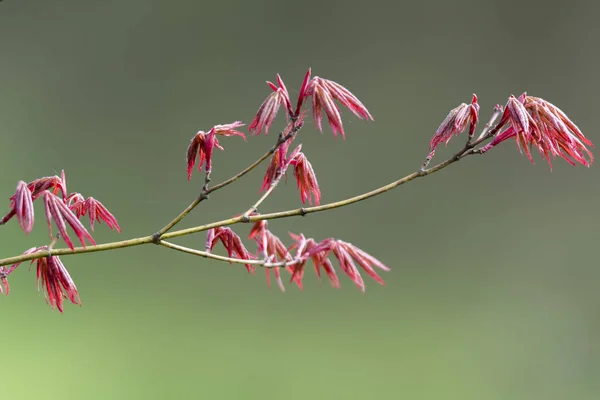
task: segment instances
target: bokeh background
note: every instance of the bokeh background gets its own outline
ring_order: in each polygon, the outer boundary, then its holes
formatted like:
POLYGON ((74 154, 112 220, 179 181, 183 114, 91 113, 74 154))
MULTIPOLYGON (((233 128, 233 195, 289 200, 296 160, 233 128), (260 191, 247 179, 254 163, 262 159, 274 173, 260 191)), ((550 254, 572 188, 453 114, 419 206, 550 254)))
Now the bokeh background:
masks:
MULTIPOLYGON (((597 233, 599 189, 597 168, 571 167, 558 159, 551 173, 542 159, 532 166, 510 141, 481 158, 470 158, 446 170, 369 201, 327 213, 272 222, 270 227, 284 238, 290 230, 320 239, 333 236, 355 243, 392 267, 383 287, 370 280, 364 295, 346 278, 338 291, 308 272, 303 292, 289 285, 286 294, 266 286, 262 272, 248 276, 244 268, 211 262, 152 246, 63 258, 81 293, 83 307, 67 304, 64 315, 50 309, 36 289, 35 272, 22 265, 10 278, 12 293, 0 299, 3 334, 1 398, 88 399, 176 398, 271 399, 369 398, 386 399, 600 399, 600 302, 597 233)), ((316 132, 310 120, 299 138, 318 175, 325 203, 378 187, 417 169, 427 152, 428 141, 450 109, 478 94, 484 121, 495 104, 526 91, 561 106, 593 141, 598 142, 599 3, 590 1, 424 1, 420 2, 350 1, 42 1, 8 0, 0 3, 0 194, 6 210, 16 182, 67 171, 69 188, 100 199, 118 218, 124 232, 119 235, 100 225, 95 234, 98 243, 151 234, 177 214, 200 191, 201 173, 186 182, 184 153, 194 132, 240 119, 248 124, 269 90, 264 81, 281 74, 294 97, 306 70, 346 85, 370 108, 376 122, 366 124, 344 111, 347 140, 316 132)), ((244 210, 257 198, 263 167, 201 205, 181 226, 190 226, 227 217, 244 210)), ((215 154, 214 182, 228 178, 271 146, 274 135, 221 141, 227 151, 215 154)), ((15 221, 1 228, 1 256, 13 256, 30 247, 49 242, 40 207, 34 232, 25 238, 15 221)), ((292 179, 265 203, 262 212, 298 207, 299 198, 292 179)), ((205 236, 183 237, 178 243, 203 248, 205 236)), ((463 145, 458 139, 437 153, 439 161, 463 145)), ((249 226, 237 226, 237 232, 246 236, 249 226)), ((280 115, 273 132, 284 126, 280 115)))

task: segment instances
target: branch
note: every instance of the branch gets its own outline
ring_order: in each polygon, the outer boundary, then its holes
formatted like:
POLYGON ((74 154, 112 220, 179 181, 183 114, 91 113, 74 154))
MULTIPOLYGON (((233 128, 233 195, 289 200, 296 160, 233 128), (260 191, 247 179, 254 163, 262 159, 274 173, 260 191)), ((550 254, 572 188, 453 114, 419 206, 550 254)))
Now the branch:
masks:
MULTIPOLYGON (((408 182, 437 172, 466 157, 477 153, 474 148, 495 134, 497 127, 472 143, 468 143, 452 157, 430 168, 423 170, 419 170, 400 179, 369 192, 350 198, 318 206, 294 209, 278 212, 248 216, 243 215, 186 229, 164 233, 158 238, 154 235, 103 244, 94 246, 78 247, 72 249, 55 249, 42 253, 35 253, 0 259, 0 266, 8 265, 36 259, 52 255, 70 255, 117 249, 152 243, 157 244, 162 244, 163 240, 192 234, 218 227, 251 222, 284 218, 295 216, 303 216, 308 214, 330 210, 346 206, 380 195, 408 182)), ((170 243, 164 247, 178 246, 170 243)), ((204 256, 200 252, 192 254, 204 256)), ((176 250, 184 251, 182 247, 176 250)), ((234 262, 227 258, 228 262, 234 262)))
POLYGON ((311 164, 299 146, 288 155, 289 144, 303 125, 303 105, 307 99, 316 128, 322 132, 324 114, 334 135, 345 135, 339 106, 344 106, 360 119, 374 120, 367 108, 347 89, 337 82, 311 75, 310 68, 304 77, 294 109, 285 84, 278 74, 276 83, 266 82, 271 90, 247 128, 253 134, 267 133, 281 107, 285 110, 288 123, 271 149, 243 170, 217 185, 210 187, 214 148, 222 150, 218 137, 247 137, 237 129, 245 125, 240 121, 214 126, 208 131, 198 131, 190 141, 186 153, 187 175, 190 180, 196 163, 199 171, 205 170, 203 187, 194 201, 165 226, 153 235, 98 245, 80 220, 85 215, 89 216, 91 231, 95 222, 105 222, 110 229, 121 231, 116 219, 99 201, 76 192, 67 193, 65 174, 43 177, 30 182, 18 181, 15 193, 10 199, 10 211, 0 221, 0 226, 14 217, 26 234, 32 230, 34 218, 33 202, 42 196, 52 244, 29 249, 19 256, 0 259, 0 293, 8 293, 10 289, 7 278, 21 262, 37 259, 37 280, 50 306, 62 312, 64 298, 75 304, 81 304, 75 284, 58 256, 117 249, 152 243, 166 248, 220 261, 245 265, 249 271, 254 271, 253 265, 265 268, 268 281, 271 267, 282 290, 281 268, 291 266, 286 270, 292 273, 291 280, 301 287, 306 262, 310 259, 319 277, 324 270, 333 286, 340 286, 331 258, 337 259, 340 269, 364 292, 365 286, 359 269, 381 284, 385 284, 375 269, 390 271, 386 265, 353 244, 332 238, 317 241, 302 234, 290 234, 295 243, 289 248, 269 230, 267 220, 300 216, 340 208, 380 195, 406 183, 439 171, 473 154, 483 154, 508 139, 515 139, 520 150, 533 162, 531 151, 537 149, 550 165, 554 157, 560 157, 573 165, 578 163, 590 167, 594 158, 589 148, 594 145, 561 110, 543 99, 523 94, 518 97, 510 96, 504 108, 497 105, 490 120, 483 128, 479 136, 474 136, 479 120, 480 105, 474 93, 470 103, 462 103, 450 111, 429 141, 429 153, 418 170, 379 188, 342 200, 320 205, 321 191, 311 164), (254 169, 270 156, 271 160, 260 191, 267 189, 250 208, 238 216, 173 232, 175 226, 212 193, 236 181, 254 169), (290 165, 293 166, 302 204, 313 199, 317 206, 260 214, 258 209, 277 187, 290 165), (469 132, 463 148, 445 161, 429 167, 437 148, 463 132, 469 132), (208 230, 205 251, 172 244, 168 239, 197 233, 208 230), (250 232, 250 238, 256 241, 260 255, 249 252, 238 234, 227 226, 258 221, 250 232), (219 240, 227 250, 229 257, 210 253, 219 240), (69 225, 83 246, 75 248, 67 233, 69 225), (59 236, 68 245, 69 249, 53 249, 59 236), (60 233, 53 236, 53 223, 60 233), (293 248, 297 254, 294 258, 290 253, 293 248), (95 244, 86 248, 86 242, 95 244), (479 146, 491 138, 490 143, 479 146))

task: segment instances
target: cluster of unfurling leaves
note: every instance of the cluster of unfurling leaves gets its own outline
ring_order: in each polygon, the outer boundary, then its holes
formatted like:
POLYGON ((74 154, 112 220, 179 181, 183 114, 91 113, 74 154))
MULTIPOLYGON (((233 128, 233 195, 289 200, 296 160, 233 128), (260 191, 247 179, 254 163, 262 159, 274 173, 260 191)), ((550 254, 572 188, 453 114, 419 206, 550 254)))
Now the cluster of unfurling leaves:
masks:
MULTIPOLYGON (((469 104, 463 103, 450 111, 431 139, 429 153, 421 169, 422 174, 439 146, 468 129, 467 141, 463 150, 454 156, 455 161, 468 154, 483 154, 506 140, 514 138, 520 150, 533 162, 531 148, 537 149, 550 165, 554 157, 561 157, 574 166, 578 163, 589 167, 594 159, 588 147, 594 146, 558 107, 540 98, 524 95, 518 97, 510 96, 505 106, 496 105, 492 118, 476 139, 474 135, 480 119, 478 99, 474 94, 469 104)), ((336 82, 318 77, 312 77, 310 68, 301 84, 295 104, 291 100, 283 80, 277 75, 276 83, 266 82, 271 90, 247 129, 252 135, 267 134, 281 109, 285 112, 286 123, 271 154, 260 189, 266 198, 291 168, 296 181, 301 202, 320 205, 321 192, 315 172, 301 145, 292 146, 307 115, 311 115, 316 128, 323 132, 323 112, 334 135, 346 138, 339 104, 361 119, 374 120, 369 111, 351 92, 336 82)), ((380 284, 384 283, 375 270, 390 271, 382 262, 352 244, 333 238, 318 241, 303 235, 290 233, 292 241, 289 247, 276 235, 270 231, 266 219, 254 224, 249 236, 255 243, 256 251, 250 251, 236 232, 224 224, 208 230, 203 256, 218 258, 211 253, 219 242, 227 252, 227 257, 219 256, 220 260, 245 264, 248 271, 254 273, 257 264, 264 268, 269 284, 273 273, 279 287, 284 290, 282 272, 289 274, 289 281, 301 288, 307 263, 311 263, 318 277, 324 272, 332 286, 339 287, 340 283, 334 263, 364 292, 365 286, 361 270, 380 284)), ((3 225, 15 216, 26 235, 34 228, 34 201, 42 197, 51 244, 28 249, 23 255, 40 254, 32 262, 36 263, 38 287, 44 291, 48 303, 62 312, 64 299, 80 305, 79 294, 74 283, 59 257, 52 254, 53 247, 60 238, 76 253, 68 228, 73 231, 84 248, 88 244, 95 245, 95 240, 80 220, 88 215, 91 231, 95 222, 105 222, 110 229, 122 231, 114 217, 97 199, 67 192, 64 170, 61 175, 41 178, 28 183, 19 180, 15 194, 10 199, 10 210, 0 221, 3 225), (53 234, 53 223, 58 233, 53 234)), ((248 140, 240 129, 246 125, 236 120, 229 124, 218 125, 194 135, 187 149, 187 177, 190 181, 195 166, 206 174, 201 199, 205 199, 213 168, 213 149, 224 150, 218 139, 235 136, 248 140)), ((0 292, 9 293, 8 277, 22 262, 7 265, 0 263, 0 292)), ((160 243, 162 231, 153 236, 153 243, 160 243)), ((242 216, 257 215, 256 206, 242 216)), ((165 231, 180 220, 176 219, 165 231)))
MULTIPOLYGON (((586 146, 594 147, 592 143, 568 117, 563 111, 546 100, 524 93, 516 99, 512 94, 508 100, 505 107, 497 104, 495 110, 502 112, 501 119, 495 127, 492 141, 478 150, 482 154, 508 139, 514 138, 520 150, 525 153, 528 159, 533 163, 531 148, 537 149, 551 167, 553 158, 558 157, 562 158, 572 165, 581 164, 588 167, 593 163, 593 156, 591 152, 586 146)), ((475 94, 470 105, 463 103, 451 111, 435 133, 430 143, 431 152, 428 158, 432 157, 437 146, 442 143, 448 143, 452 137, 462 132, 469 126, 469 140, 471 140, 477 123, 479 119, 479 105, 475 94)))
MULTIPOLYGON (((282 78, 277 74, 277 83, 267 82, 272 91, 260 107, 248 130, 255 135, 268 132, 280 109, 285 110, 287 125, 281 133, 282 141, 272 156, 264 177, 261 191, 268 190, 280 180, 291 167, 295 176, 302 203, 320 204, 321 193, 313 167, 302 150, 302 144, 289 151, 297 133, 303 125, 305 116, 302 109, 306 99, 311 98, 309 103, 316 128, 322 132, 322 114, 325 113, 334 136, 339 134, 345 137, 341 114, 337 101, 361 119, 373 119, 366 107, 348 90, 336 82, 318 77, 311 77, 310 68, 301 85, 296 103, 294 108, 282 78)), ((305 262, 311 258, 319 277, 321 268, 325 271, 333 286, 339 286, 338 278, 328 257, 332 254, 339 262, 340 267, 363 291, 365 286, 358 270, 357 264, 379 282, 384 283, 375 273, 372 266, 388 270, 384 264, 351 244, 330 238, 318 243, 312 239, 307 239, 302 235, 291 235, 295 243, 288 249, 277 236, 268 231, 266 220, 256 224, 250 235, 257 243, 256 255, 247 250, 239 236, 230 227, 218 227, 208 231, 206 249, 210 253, 218 242, 222 243, 229 257, 246 260, 262 259, 267 266, 277 262, 285 266, 265 267, 268 281, 272 270, 282 291, 283 287, 280 270, 285 268, 291 275, 290 280, 301 288, 305 262), (295 248, 297 254, 292 257, 291 252, 295 248)), ((235 129, 243 126, 240 121, 231 124, 215 126, 206 133, 200 130, 192 139, 187 154, 188 180, 198 157, 200 161, 198 167, 201 172, 203 164, 207 173, 211 172, 212 147, 223 149, 216 140, 216 135, 247 137, 235 129)), ((245 265, 250 273, 256 269, 250 264, 245 265)))
MULTIPOLYGON (((110 229, 121 230, 116 219, 106 208, 102 203, 92 197, 86 198, 79 193, 75 192, 68 194, 65 174, 63 170, 60 176, 53 176, 40 178, 28 183, 22 181, 18 182, 16 192, 10 199, 10 211, 0 220, 0 224, 4 224, 16 216, 23 231, 27 234, 33 229, 34 221, 34 201, 39 198, 43 199, 45 213, 49 235, 53 246, 58 238, 62 238, 70 249, 75 249, 67 230, 67 225, 71 228, 84 248, 87 242, 92 245, 96 244, 92 236, 80 220, 83 216, 88 215, 91 230, 94 231, 94 222, 105 222, 110 229), (53 221, 58 233, 54 237, 52 226, 53 221)), ((53 307, 63 310, 63 298, 67 298, 75 304, 79 304, 79 297, 76 286, 58 256, 48 256, 36 259, 38 287, 43 287, 47 301, 53 307)), ((7 278, 21 263, 17 263, 7 267, 0 267, 0 291, 8 294, 10 289, 7 278)), ((48 253, 52 246, 42 246, 28 249, 22 254, 43 253, 48 253)))

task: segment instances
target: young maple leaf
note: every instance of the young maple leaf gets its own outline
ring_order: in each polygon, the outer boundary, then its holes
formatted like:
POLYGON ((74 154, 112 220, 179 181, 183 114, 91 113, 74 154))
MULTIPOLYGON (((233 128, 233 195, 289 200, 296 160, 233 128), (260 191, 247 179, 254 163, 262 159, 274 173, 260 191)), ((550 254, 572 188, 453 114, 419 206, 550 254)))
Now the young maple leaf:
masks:
POLYGON ((247 129, 255 135, 259 135, 264 128, 266 134, 268 134, 269 127, 271 126, 279 110, 280 106, 284 106, 288 115, 288 117, 293 115, 292 113, 291 104, 288 92, 279 74, 277 74, 277 79, 278 85, 276 85, 271 82, 267 81, 267 83, 273 91, 265 100, 261 105, 255 117, 247 129))
POLYGON ((44 191, 43 196, 48 228, 50 237, 52 238, 52 228, 51 223, 54 221, 62 238, 71 249, 75 249, 66 229, 66 224, 68 223, 76 234, 82 244, 85 248, 85 240, 94 245, 96 244, 93 238, 85 228, 74 213, 65 203, 62 198, 58 197, 49 191, 44 191))
POLYGON ((312 96, 312 107, 314 123, 318 129, 322 132, 322 111, 324 111, 327 117, 334 136, 338 133, 345 137, 341 114, 335 100, 339 101, 343 106, 347 108, 360 119, 373 119, 367 108, 347 89, 336 82, 318 77, 314 77, 309 81, 303 94, 304 97, 312 96))
MULTIPOLYGON (((251 260, 255 258, 246 248, 242 242, 241 239, 234 231, 227 227, 218 227, 209 230, 207 234, 206 250, 209 252, 212 251, 217 242, 220 241, 227 251, 229 258, 236 258, 244 260, 251 260)), ((245 264, 248 271, 254 273, 255 267, 250 264, 245 264)))

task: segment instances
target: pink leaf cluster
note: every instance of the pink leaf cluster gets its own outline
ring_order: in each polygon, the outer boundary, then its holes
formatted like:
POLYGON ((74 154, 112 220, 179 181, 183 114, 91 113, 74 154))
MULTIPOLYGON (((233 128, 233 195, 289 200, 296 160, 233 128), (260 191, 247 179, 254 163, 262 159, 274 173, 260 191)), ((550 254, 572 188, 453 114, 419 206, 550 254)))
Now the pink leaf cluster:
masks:
POLYGON ((85 240, 94 245, 95 245, 94 239, 83 225, 78 218, 62 199, 48 191, 44 192, 44 203, 47 219, 47 223, 50 237, 53 237, 52 232, 52 221, 54 221, 62 238, 72 250, 74 246, 68 234, 66 227, 67 223, 72 228, 84 248, 85 246, 85 240))
MULTIPOLYGON (((89 214, 90 224, 93 231, 95 221, 104 222, 112 229, 121 230, 116 219, 101 202, 91 197, 86 199, 79 193, 67 194, 66 181, 64 170, 60 177, 56 176, 40 178, 27 184, 23 181, 18 182, 16 192, 10 199, 11 209, 0 222, 2 225, 16 215, 22 229, 28 234, 32 229, 34 221, 34 210, 33 203, 37 198, 42 197, 50 238, 53 238, 52 231, 52 221, 55 224, 59 233, 58 237, 63 239, 70 249, 74 249, 74 245, 69 235, 67 226, 73 230, 84 248, 87 242, 95 245, 94 239, 79 219, 84 215, 89 214)), ((49 256, 36 259, 37 271, 38 288, 43 287, 46 299, 52 308, 58 308, 62 313, 63 309, 63 298, 68 298, 73 304, 80 304, 78 292, 73 281, 58 256, 49 256)), ((17 263, 8 268, 0 266, 0 293, 8 294, 10 289, 7 278, 21 263, 17 263)), ((50 245, 29 249, 23 255, 50 250, 50 245)))
POLYGON ((256 135, 260 134, 263 129, 265 130, 265 134, 268 134, 269 127, 271 126, 282 104, 285 107, 288 117, 293 116, 289 94, 279 74, 277 74, 277 79, 278 85, 268 81, 266 82, 273 91, 265 100, 261 105, 254 119, 249 126, 249 131, 256 135))
MULTIPOLYGON (((321 273, 324 271, 333 287, 340 287, 340 282, 332 262, 328 257, 332 256, 337 260, 342 271, 364 292, 365 284, 360 273, 359 267, 380 284, 385 283, 375 271, 374 267, 387 271, 390 269, 380 261, 352 244, 331 238, 318 242, 311 238, 307 238, 302 234, 289 234, 295 242, 290 248, 286 248, 282 241, 268 229, 267 221, 257 221, 253 227, 249 236, 256 241, 258 248, 258 256, 268 263, 282 262, 289 263, 284 267, 291 275, 290 282, 294 283, 301 289, 307 261, 311 261, 318 277, 321 278, 321 273)), ((281 277, 280 267, 267 268, 267 281, 270 286, 270 269, 273 269, 278 285, 282 291, 285 291, 281 277)))
POLYGON ((287 112, 287 116, 292 119, 298 118, 301 114, 302 106, 306 98, 312 97, 312 112, 315 125, 322 133, 322 113, 324 111, 334 135, 340 134, 344 137, 344 130, 340 110, 336 102, 337 101, 361 119, 373 119, 367 108, 348 90, 338 83, 318 77, 311 78, 311 70, 309 69, 305 76, 300 89, 295 110, 292 110, 288 92, 279 74, 277 76, 278 85, 267 82, 273 91, 262 104, 249 127, 250 131, 257 135, 264 129, 266 133, 273 122, 279 110, 280 106, 284 106, 287 112))
MULTIPOLYGON (((222 243, 228 253, 228 257, 246 260, 251 260, 255 258, 245 247, 241 239, 234 231, 227 227, 218 227, 209 230, 207 233, 206 250, 210 253, 218 241, 222 243)), ((248 271, 253 273, 256 269, 250 264, 245 264, 248 271)))
POLYGON ((67 196, 66 187, 63 170, 62 177, 54 176, 40 178, 28 183, 21 181, 18 182, 16 192, 10 199, 10 210, 0 221, 0 225, 5 224, 16 215, 20 225, 27 235, 33 229, 34 219, 34 213, 33 202, 46 191, 50 189, 55 196, 60 190, 63 198, 67 196))
POLYGON ((593 143, 585 137, 578 127, 570 120, 562 110, 543 99, 523 94, 517 98, 511 95, 507 103, 503 114, 498 126, 505 129, 495 136, 492 142, 482 148, 480 153, 484 153, 492 148, 510 138, 514 138, 520 150, 525 153, 528 159, 532 162, 531 148, 536 148, 552 168, 552 158, 561 157, 572 165, 578 163, 588 167, 593 163, 593 156, 591 152, 586 146, 593 147, 593 143))
POLYGON ((85 247, 86 242, 95 244, 94 239, 79 220, 82 215, 89 213, 92 230, 94 225, 94 221, 106 222, 109 227, 120 232, 120 228, 115 217, 100 202, 93 198, 85 199, 79 192, 68 195, 65 174, 62 170, 61 177, 55 176, 37 179, 27 184, 23 181, 18 182, 15 194, 10 199, 10 210, 0 221, 0 225, 8 222, 12 217, 16 216, 22 229, 28 234, 32 229, 34 222, 34 209, 33 202, 41 196, 43 200, 47 223, 51 239, 53 220, 61 236, 69 247, 73 250, 74 246, 67 232, 67 225, 71 227, 81 243, 85 247))
POLYGON ((472 137, 476 127, 479 117, 479 111, 480 107, 477 101, 477 97, 474 93, 470 104, 463 103, 450 111, 433 136, 430 142, 430 153, 427 159, 431 159, 435 153, 436 148, 442 143, 447 144, 452 138, 465 130, 469 125, 469 137, 472 137))
MULTIPOLYGON (((30 264, 36 263, 36 274, 38 286, 38 290, 44 290, 45 299, 52 308, 56 308, 63 313, 63 300, 68 299, 72 304, 81 305, 78 292, 75 284, 67 270, 58 256, 48 256, 32 260, 30 264)), ((22 253, 25 255, 49 250, 48 245, 36 248, 32 248, 22 253)), ((11 266, 11 271, 20 265, 20 263, 11 266)))
POLYGON ((311 260, 318 276, 321 277, 321 267, 326 273, 332 286, 339 287, 339 281, 329 258, 331 254, 338 262, 341 269, 355 284, 359 288, 363 291, 365 290, 365 284, 363 280, 358 267, 365 271, 368 275, 379 283, 384 285, 384 282, 375 271, 374 267, 387 271, 391 270, 377 259, 352 244, 331 238, 318 242, 311 238, 306 238, 301 233, 300 235, 290 234, 295 242, 291 249, 296 249, 296 257, 304 261, 302 263, 291 265, 292 275, 291 280, 301 287, 306 261, 311 260))
POLYGON ((314 77, 309 83, 305 93, 305 97, 312 96, 312 109, 314 122, 317 128, 322 132, 322 111, 324 111, 327 117, 334 136, 339 132, 344 138, 345 135, 340 111, 335 101, 338 101, 360 119, 368 119, 373 120, 373 118, 365 106, 349 91, 338 83, 318 77, 314 77))
POLYGON ((93 197, 89 197, 86 199, 79 193, 74 193, 69 195, 66 200, 69 207, 75 214, 79 218, 86 215, 89 215, 90 227, 93 232, 95 221, 100 223, 105 222, 110 229, 120 232, 122 231, 114 215, 100 202, 93 197))
MULTIPOLYGON (((280 75, 276 75, 276 83, 266 81, 272 91, 262 103, 255 117, 248 127, 249 132, 257 135, 264 131, 266 135, 280 109, 284 108, 289 122, 281 134, 285 138, 272 157, 263 180, 261 191, 266 190, 286 173, 288 167, 292 164, 302 202, 319 204, 321 195, 316 176, 311 164, 303 153, 299 153, 300 147, 296 148, 298 152, 288 156, 289 147, 303 123, 304 116, 302 109, 305 99, 312 97, 313 120, 318 129, 322 132, 322 115, 324 111, 334 135, 345 135, 340 110, 337 103, 341 104, 361 119, 373 119, 367 108, 347 89, 336 82, 318 77, 311 77, 310 67, 305 75, 298 94, 295 108, 293 108, 287 88, 280 75)), ((187 178, 191 181, 192 172, 198 159, 198 171, 205 169, 208 177, 212 169, 212 154, 215 147, 222 150, 216 135, 246 137, 236 129, 244 125, 239 121, 228 125, 218 125, 207 132, 199 131, 192 139, 187 149, 187 178)))
POLYGON ((212 169, 212 154, 215 147, 222 151, 225 149, 220 145, 216 135, 228 137, 238 136, 246 140, 246 136, 241 132, 236 129, 245 125, 238 120, 233 123, 221 125, 216 125, 207 132, 199 131, 191 140, 187 150, 187 172, 188 180, 191 180, 192 172, 198 157, 198 170, 202 171, 203 165, 207 173, 210 173, 212 169))
POLYGON ((285 174, 290 166, 293 166, 294 174, 301 197, 302 204, 308 200, 311 205, 313 197, 316 205, 320 205, 321 194, 317 179, 313 167, 301 150, 303 145, 298 146, 288 156, 287 153, 289 146, 289 141, 280 146, 281 151, 275 152, 264 176, 261 191, 268 189, 275 181, 285 174))

